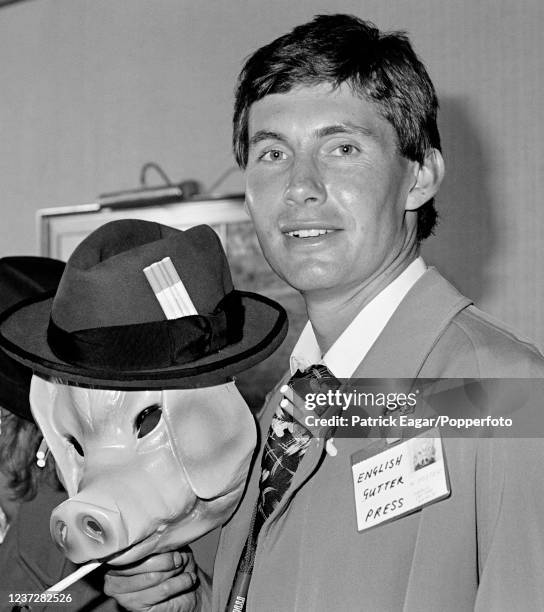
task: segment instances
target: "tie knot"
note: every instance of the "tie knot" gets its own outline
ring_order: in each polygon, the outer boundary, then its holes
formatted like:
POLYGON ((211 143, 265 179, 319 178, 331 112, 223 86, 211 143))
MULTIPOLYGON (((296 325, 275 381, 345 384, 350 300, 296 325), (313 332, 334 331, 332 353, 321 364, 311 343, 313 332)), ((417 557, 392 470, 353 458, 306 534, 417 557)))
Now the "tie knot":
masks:
MULTIPOLYGON (((287 383, 280 390, 295 406, 299 406, 302 401, 301 410, 305 408, 308 394, 314 397, 318 394, 326 394, 337 391, 341 387, 341 383, 323 363, 310 366, 303 371, 299 370, 293 374, 287 383)), ((319 417, 330 407, 324 404, 315 407, 314 411, 319 417)))

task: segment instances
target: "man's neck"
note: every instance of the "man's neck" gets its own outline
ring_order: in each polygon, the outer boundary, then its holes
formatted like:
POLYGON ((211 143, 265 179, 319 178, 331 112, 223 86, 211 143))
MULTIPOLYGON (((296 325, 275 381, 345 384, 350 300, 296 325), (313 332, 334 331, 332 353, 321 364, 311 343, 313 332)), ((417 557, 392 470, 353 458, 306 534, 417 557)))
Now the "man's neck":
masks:
POLYGON ((349 287, 340 292, 336 291, 307 293, 303 295, 306 305, 309 318, 322 354, 326 353, 346 328, 368 303, 402 273, 418 256, 418 252, 413 252, 408 257, 396 260, 384 270, 363 284, 356 287, 349 287))

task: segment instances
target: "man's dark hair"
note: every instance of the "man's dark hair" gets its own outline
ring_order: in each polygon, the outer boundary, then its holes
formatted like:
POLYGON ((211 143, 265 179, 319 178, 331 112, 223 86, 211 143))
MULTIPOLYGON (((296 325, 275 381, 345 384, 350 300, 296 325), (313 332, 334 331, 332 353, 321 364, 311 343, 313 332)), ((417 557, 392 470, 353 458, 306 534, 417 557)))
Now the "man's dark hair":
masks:
MULTIPOLYGON (((310 22, 296 27, 289 33, 258 49, 245 63, 237 83, 233 124, 233 149, 238 164, 244 169, 248 159, 248 121, 251 104, 270 94, 287 92, 297 86, 312 86, 327 82, 335 88, 346 82, 364 99, 374 102, 382 115, 394 128, 398 138, 400 154, 413 161, 422 163, 429 148, 440 149, 440 138, 436 120, 438 103, 434 87, 424 66, 415 53, 406 35, 402 32, 382 33, 372 24, 349 15, 318 15, 310 22)), ((436 223, 437 214, 432 199, 418 209, 417 240, 423 240, 430 235, 436 223)))

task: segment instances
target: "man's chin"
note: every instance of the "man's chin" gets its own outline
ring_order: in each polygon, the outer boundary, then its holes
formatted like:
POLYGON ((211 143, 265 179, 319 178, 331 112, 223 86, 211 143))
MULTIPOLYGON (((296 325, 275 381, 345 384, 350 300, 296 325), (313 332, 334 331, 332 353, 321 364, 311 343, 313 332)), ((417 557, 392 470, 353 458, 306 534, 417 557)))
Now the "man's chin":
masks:
POLYGON ((336 291, 339 284, 339 274, 334 272, 330 273, 321 273, 313 271, 309 273, 302 270, 284 279, 290 286, 299 292, 304 295, 318 293, 324 293, 336 291))

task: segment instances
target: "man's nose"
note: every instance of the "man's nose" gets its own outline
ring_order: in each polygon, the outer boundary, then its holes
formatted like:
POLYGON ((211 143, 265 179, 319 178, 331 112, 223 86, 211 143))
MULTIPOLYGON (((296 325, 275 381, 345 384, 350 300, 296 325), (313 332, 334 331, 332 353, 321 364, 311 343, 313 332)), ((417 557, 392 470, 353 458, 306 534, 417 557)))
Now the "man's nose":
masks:
POLYGON ((322 177, 315 161, 311 158, 298 159, 293 165, 285 193, 285 202, 292 205, 322 204, 326 198, 326 189, 322 177))

